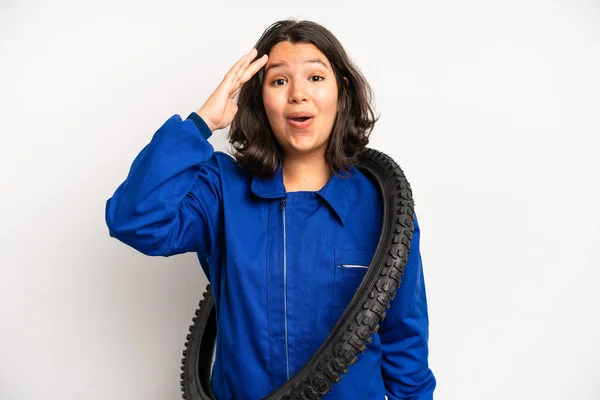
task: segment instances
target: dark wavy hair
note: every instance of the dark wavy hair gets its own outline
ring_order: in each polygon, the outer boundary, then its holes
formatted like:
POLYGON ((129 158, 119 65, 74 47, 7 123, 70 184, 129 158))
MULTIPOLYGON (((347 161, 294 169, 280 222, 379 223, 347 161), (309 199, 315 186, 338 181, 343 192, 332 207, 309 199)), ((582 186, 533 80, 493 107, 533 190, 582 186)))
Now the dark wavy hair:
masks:
MULTIPOLYGON (((258 52, 256 59, 269 52, 278 43, 284 41, 294 43, 309 43, 315 45, 328 59, 335 75, 338 89, 338 110, 325 155, 326 161, 334 173, 345 171, 357 162, 357 157, 369 142, 369 136, 375 123, 379 117, 375 117, 371 103, 373 96, 371 87, 356 66, 351 62, 342 45, 332 33, 322 26, 311 21, 298 21, 290 19, 274 23, 265 30, 255 46, 258 52)), ((239 93, 238 110, 231 124, 228 139, 234 149, 233 154, 239 164, 252 174, 265 178, 271 178, 282 159, 282 150, 273 133, 265 112, 262 96, 262 87, 264 76, 264 67, 243 85, 239 93)))

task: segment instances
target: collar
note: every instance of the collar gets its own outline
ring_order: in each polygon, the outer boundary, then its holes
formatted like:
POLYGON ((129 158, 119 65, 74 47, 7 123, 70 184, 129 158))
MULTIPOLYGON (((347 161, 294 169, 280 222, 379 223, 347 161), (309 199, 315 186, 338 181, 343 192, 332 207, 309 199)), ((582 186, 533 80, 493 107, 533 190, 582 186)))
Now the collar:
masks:
MULTIPOLYGON (((339 176, 334 174, 323 188, 315 192, 320 197, 331 207, 338 217, 342 225, 344 225, 348 212, 350 197, 350 190, 351 186, 348 180, 350 176, 354 175, 356 171, 354 166, 349 167, 349 174, 343 173, 339 176)), ((287 196, 287 192, 284 186, 281 165, 279 164, 273 177, 269 179, 262 178, 257 176, 253 177, 251 185, 252 192, 258 197, 272 199, 279 198, 283 198, 287 196)))

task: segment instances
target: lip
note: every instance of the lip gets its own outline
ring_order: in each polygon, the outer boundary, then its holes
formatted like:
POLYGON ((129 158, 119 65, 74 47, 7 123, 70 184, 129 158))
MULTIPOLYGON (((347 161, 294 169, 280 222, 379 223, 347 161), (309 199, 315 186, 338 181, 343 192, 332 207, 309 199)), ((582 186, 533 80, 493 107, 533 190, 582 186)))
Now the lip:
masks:
MULTIPOLYGON (((307 120, 303 121, 298 121, 291 119, 294 118, 299 118, 297 117, 288 117, 287 120, 289 124, 298 129, 305 129, 309 127, 313 123, 314 119, 314 117, 310 116, 307 120)), ((306 117, 309 115, 302 115, 298 117, 306 117)))
POLYGON ((314 117, 314 115, 306 112, 294 112, 287 115, 287 117, 288 119, 295 118, 305 117, 312 118, 314 117))

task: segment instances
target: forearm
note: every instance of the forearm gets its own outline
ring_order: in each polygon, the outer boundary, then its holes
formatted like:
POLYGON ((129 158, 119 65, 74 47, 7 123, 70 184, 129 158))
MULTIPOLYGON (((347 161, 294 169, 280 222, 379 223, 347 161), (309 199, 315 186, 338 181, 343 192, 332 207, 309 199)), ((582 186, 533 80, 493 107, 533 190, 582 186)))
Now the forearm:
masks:
POLYGON ((174 224, 183 202, 197 180, 201 165, 206 162, 213 153, 213 148, 202 135, 198 133, 198 128, 191 120, 183 121, 176 115, 168 119, 157 131, 150 142, 138 155, 134 161, 125 180, 106 203, 105 216, 110 235, 146 254, 157 255, 161 252, 156 248, 157 234, 163 226, 174 224))

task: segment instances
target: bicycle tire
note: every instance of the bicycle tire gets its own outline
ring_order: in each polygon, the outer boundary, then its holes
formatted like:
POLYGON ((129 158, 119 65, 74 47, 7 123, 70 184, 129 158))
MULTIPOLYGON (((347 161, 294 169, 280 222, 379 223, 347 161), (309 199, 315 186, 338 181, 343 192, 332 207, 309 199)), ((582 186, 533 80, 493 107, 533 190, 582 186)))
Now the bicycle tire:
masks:
MULTIPOLYGON (((290 379, 262 400, 317 400, 330 391, 333 385, 341 380, 342 376, 366 349, 366 344, 372 341, 372 335, 378 331, 380 322, 384 320, 400 284, 409 253, 414 227, 414 204, 411 187, 399 165, 389 156, 379 151, 367 148, 359 155, 356 167, 379 186, 383 199, 383 222, 378 245, 368 269, 360 284, 345 310, 323 343, 304 366, 290 379)), ((212 288, 208 285, 190 326, 183 352, 181 382, 182 398, 188 400, 217 400, 212 392, 210 383, 211 365, 217 331, 212 288)))

